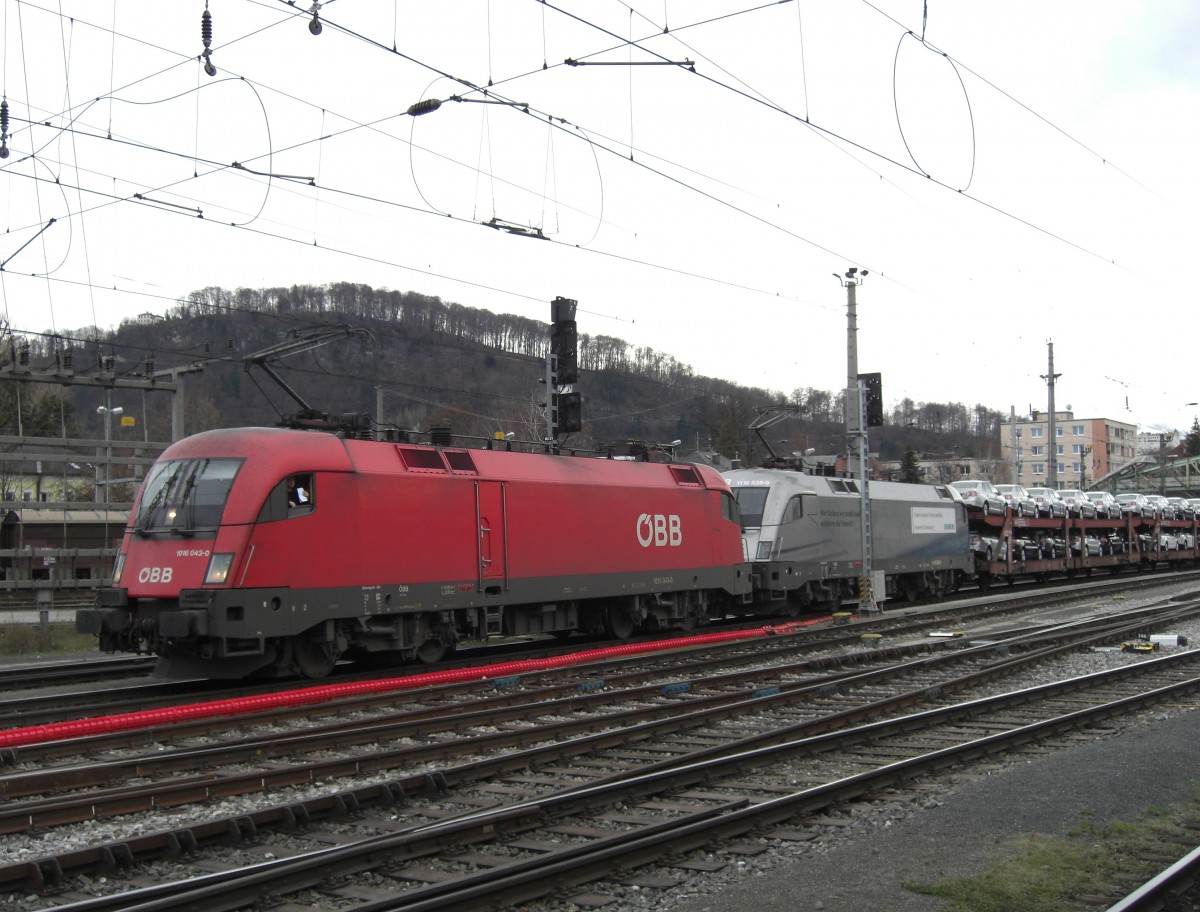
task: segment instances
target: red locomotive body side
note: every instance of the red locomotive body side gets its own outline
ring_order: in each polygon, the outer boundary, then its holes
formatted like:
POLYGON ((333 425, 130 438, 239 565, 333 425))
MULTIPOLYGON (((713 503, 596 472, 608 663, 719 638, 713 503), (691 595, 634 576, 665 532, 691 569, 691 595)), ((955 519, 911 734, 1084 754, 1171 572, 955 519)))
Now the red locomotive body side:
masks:
POLYGON ((621 636, 638 626, 687 626, 750 596, 736 511, 724 480, 707 467, 357 441, 300 431, 246 429, 202 433, 168 448, 159 463, 197 465, 194 475, 204 487, 204 467, 217 463, 231 480, 218 525, 175 526, 165 533, 155 530, 156 503, 136 504, 123 544, 119 585, 101 593, 101 607, 81 617, 80 627, 100 634, 109 647, 147 648, 174 660, 178 669, 237 675, 269 665, 322 674, 342 652, 394 651, 433 660, 458 641, 502 633, 570 632, 605 627, 621 636), (284 505, 284 484, 302 477, 309 499, 298 509, 284 505))

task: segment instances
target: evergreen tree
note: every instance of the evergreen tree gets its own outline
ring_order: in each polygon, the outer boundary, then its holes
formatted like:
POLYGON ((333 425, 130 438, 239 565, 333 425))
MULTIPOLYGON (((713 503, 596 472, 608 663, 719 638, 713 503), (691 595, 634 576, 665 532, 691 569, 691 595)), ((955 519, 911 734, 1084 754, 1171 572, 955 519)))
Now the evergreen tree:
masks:
POLYGON ((1190 457, 1200 455, 1200 419, 1194 418, 1193 423, 1188 433, 1184 439, 1184 443, 1186 455, 1190 457))
POLYGON ((919 483, 921 480, 921 474, 918 455, 911 447, 907 447, 904 452, 901 464, 901 477, 904 482, 911 483, 919 483))

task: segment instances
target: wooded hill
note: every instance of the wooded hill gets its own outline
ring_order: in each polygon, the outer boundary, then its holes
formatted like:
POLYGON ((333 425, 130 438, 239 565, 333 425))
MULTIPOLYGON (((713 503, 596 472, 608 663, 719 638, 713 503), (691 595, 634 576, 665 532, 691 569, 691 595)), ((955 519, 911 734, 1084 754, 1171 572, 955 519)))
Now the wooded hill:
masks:
MULTIPOLYGON (((159 319, 126 321, 110 332, 90 328, 73 333, 6 339, 0 357, 10 364, 24 345, 29 364, 44 368, 69 358, 76 373, 94 372, 106 357, 119 375, 143 375, 195 363, 205 368, 186 377, 186 432, 217 427, 277 424, 281 415, 298 412, 301 406, 261 369, 246 364, 246 357, 322 330, 345 326, 344 338, 267 363, 313 409, 334 414, 382 412, 384 425, 427 433, 432 426, 451 426, 454 434, 482 438, 512 432, 517 440, 538 441, 543 437, 544 367, 550 323, 470 308, 421 294, 337 282, 328 286, 228 290, 212 287, 194 292, 159 319)), ((763 406, 798 405, 798 415, 771 427, 771 446, 780 452, 812 448, 824 453, 841 449, 841 394, 802 387, 786 394, 699 375, 670 354, 612 337, 579 333, 579 390, 583 397, 583 430, 563 441, 566 446, 623 452, 630 440, 655 445, 682 441, 681 451, 713 449, 754 465, 767 454, 748 426, 763 406)), ((889 409, 890 426, 871 431, 870 446, 884 459, 897 459, 905 449, 930 450, 959 445, 964 455, 991 455, 998 447, 999 413, 985 407, 904 401, 889 409)), ((21 398, 22 430, 26 436, 102 436, 102 421, 95 408, 106 402, 101 389, 69 386, 26 390, 21 398)), ((110 404, 137 418, 137 429, 114 432, 152 440, 170 439, 170 404, 168 395, 118 390, 110 404)), ((6 434, 17 434, 15 385, 0 383, 0 422, 6 434)))

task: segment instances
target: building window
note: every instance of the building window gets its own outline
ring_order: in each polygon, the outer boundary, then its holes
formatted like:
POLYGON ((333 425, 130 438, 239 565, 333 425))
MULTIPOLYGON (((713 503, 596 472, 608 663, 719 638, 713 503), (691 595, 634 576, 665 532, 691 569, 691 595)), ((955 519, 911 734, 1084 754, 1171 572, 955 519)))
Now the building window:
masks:
POLYGON ((1032 463, 1032 474, 1036 476, 1045 474, 1044 464, 1040 463, 1032 463))
POLYGON ((1055 449, 1057 455, 1064 455, 1064 445, 1057 445, 1055 449))
POLYGON ((1031 454, 1035 456, 1040 456, 1044 455, 1044 446, 1039 445, 1031 446, 1031 454))
POLYGON ((1064 436, 1064 428, 1061 426, 1056 426, 1055 431, 1055 436, 1058 437, 1064 436))
POLYGON ((1040 438, 1044 436, 1044 429, 1040 427, 1034 427, 1030 429, 1030 436, 1036 438, 1040 438))
POLYGON ((1076 425, 1072 427, 1072 435, 1077 436, 1083 436, 1085 432, 1084 425, 1076 425))

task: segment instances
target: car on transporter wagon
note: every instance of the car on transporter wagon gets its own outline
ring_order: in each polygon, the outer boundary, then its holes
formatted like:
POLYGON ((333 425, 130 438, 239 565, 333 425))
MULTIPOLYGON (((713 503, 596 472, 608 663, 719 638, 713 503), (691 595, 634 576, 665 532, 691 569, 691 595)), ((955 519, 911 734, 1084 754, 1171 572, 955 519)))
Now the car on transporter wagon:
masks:
POLYGON ((1054 489, 1041 487, 1027 489, 1029 494, 1035 500, 1038 510, 1038 515, 1053 518, 1065 518, 1067 514, 1067 507, 1054 489))
POLYGON ((1120 518, 1122 514, 1121 505, 1111 493, 1106 491, 1089 491, 1085 493, 1087 498, 1092 501, 1095 507, 1097 518, 1120 518))
POLYGON ((1120 507, 1123 516, 1134 515, 1139 517, 1155 515, 1155 510, 1142 493, 1127 492, 1116 495, 1116 499, 1120 507))
POLYGON ((1096 506, 1080 489, 1064 489, 1057 492, 1067 507, 1068 515, 1084 519, 1092 519, 1096 517, 1096 506))
POLYGON ((1037 513, 1037 504, 1022 485, 1016 484, 997 484, 996 489, 1004 498, 1014 516, 1026 516, 1035 517, 1037 513))
POLYGON ((960 480, 948 486, 958 492, 963 502, 968 508, 982 511, 985 515, 990 514, 1005 516, 1008 510, 1008 505, 1005 499, 991 482, 986 480, 960 480))
POLYGON ((1166 497, 1168 503, 1172 504, 1176 511, 1176 518, 1191 519, 1195 516, 1195 509, 1194 505, 1184 498, 1179 496, 1166 497))
POLYGON ((1169 499, 1163 495, 1157 494, 1147 494, 1146 498, 1157 507, 1159 517, 1163 519, 1174 519, 1181 518, 1176 506, 1169 499))

